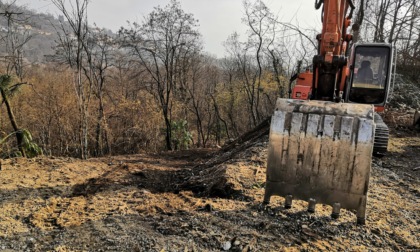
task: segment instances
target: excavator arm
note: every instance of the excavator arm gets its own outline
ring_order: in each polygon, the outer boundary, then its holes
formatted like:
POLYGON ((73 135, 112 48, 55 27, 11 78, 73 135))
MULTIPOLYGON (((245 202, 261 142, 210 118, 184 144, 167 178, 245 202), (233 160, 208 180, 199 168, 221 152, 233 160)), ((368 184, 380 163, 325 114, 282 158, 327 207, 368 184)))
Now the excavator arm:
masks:
POLYGON ((313 58, 313 68, 308 77, 308 71, 300 75, 293 91, 292 98, 297 99, 310 99, 332 101, 341 101, 345 88, 346 81, 350 73, 348 63, 348 57, 347 57, 349 46, 352 40, 352 35, 347 33, 355 7, 352 0, 315 0, 315 9, 322 9, 321 17, 322 23, 322 33, 317 35, 318 47, 317 54, 313 58))
POLYGON ((352 35, 346 33, 350 25, 354 7, 352 0, 321 0, 315 2, 315 7, 319 9, 322 5, 322 33, 317 36, 318 42, 318 55, 314 56, 313 61, 314 70, 313 87, 313 99, 318 100, 338 101, 342 96, 346 79, 349 74, 347 63, 348 63, 346 55, 348 46, 352 39, 352 35))

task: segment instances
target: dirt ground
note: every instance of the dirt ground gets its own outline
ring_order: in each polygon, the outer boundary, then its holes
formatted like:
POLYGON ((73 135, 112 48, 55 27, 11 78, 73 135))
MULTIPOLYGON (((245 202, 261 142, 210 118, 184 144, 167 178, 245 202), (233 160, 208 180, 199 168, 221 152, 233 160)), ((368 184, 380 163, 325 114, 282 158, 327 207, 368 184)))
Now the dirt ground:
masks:
POLYGON ((264 188, 268 138, 264 136, 252 142, 236 153, 230 153, 228 159, 215 165, 214 160, 225 154, 208 150, 112 157, 85 161, 68 158, 51 158, 45 157, 27 160, 22 158, 2 160, 0 175, 0 251, 224 251, 316 251, 321 250, 366 251, 420 251, 420 157, 420 134, 406 129, 392 131, 388 155, 380 159, 374 157, 369 192, 367 222, 365 226, 356 225, 356 216, 352 211, 342 210, 339 220, 330 219, 331 207, 318 204, 315 215, 306 211, 307 202, 295 201, 292 209, 283 209, 283 197, 273 197, 270 206, 262 206, 264 188))

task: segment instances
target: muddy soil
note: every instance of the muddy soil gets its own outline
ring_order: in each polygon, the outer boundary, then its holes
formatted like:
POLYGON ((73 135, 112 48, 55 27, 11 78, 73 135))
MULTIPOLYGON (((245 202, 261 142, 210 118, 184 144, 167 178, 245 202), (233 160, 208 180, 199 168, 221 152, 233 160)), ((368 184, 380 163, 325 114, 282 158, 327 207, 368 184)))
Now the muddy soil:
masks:
POLYGON ((331 207, 318 204, 314 215, 306 212, 307 202, 295 201, 292 209, 283 209, 284 198, 274 196, 269 206, 261 205, 263 199, 268 140, 266 136, 258 138, 236 152, 224 153, 207 150, 121 156, 84 161, 67 158, 3 159, 0 174, 0 251, 303 251, 337 250, 350 251, 414 251, 420 249, 420 157, 420 134, 410 130, 394 131, 390 141, 390 154, 380 159, 374 157, 369 192, 367 222, 365 226, 356 225, 356 216, 352 211, 342 210, 339 220, 330 219, 331 207), (220 159, 222 155, 229 155, 228 159, 220 159))

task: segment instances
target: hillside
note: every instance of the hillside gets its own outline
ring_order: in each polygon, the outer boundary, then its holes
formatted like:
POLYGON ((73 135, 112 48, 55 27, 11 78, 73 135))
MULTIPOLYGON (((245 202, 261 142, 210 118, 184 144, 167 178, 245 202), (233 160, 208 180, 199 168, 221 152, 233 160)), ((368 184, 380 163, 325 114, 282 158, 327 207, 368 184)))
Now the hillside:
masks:
MULTIPOLYGON (((50 14, 40 13, 34 10, 28 9, 24 6, 18 5, 12 8, 15 9, 17 13, 23 13, 12 17, 17 20, 17 32, 20 34, 24 34, 30 37, 30 40, 25 44, 23 49, 26 60, 31 63, 43 63, 47 60, 45 56, 52 55, 56 52, 54 48, 56 46, 58 37, 57 32, 61 30, 61 26, 60 21, 64 21, 63 16, 56 17, 50 14)), ((3 15, 0 15, 0 37, 4 36, 8 29, 7 20, 7 16, 3 15)), ((108 35, 112 35, 112 31, 107 30, 108 35)), ((0 48, 0 52, 3 52, 4 48, 0 48)), ((63 22, 65 26, 67 22, 63 22)), ((1 0, 0 5, 1 7, 1 0)))
POLYGON ((389 155, 381 159, 374 159, 369 192, 367 226, 356 226, 354 213, 344 210, 339 220, 330 219, 331 207, 318 205, 315 214, 306 213, 306 202, 295 201, 293 209, 283 209, 283 198, 276 197, 268 207, 261 206, 264 188, 267 147, 267 137, 254 138, 234 149, 226 150, 232 154, 231 159, 221 163, 224 153, 205 150, 119 156, 84 161, 68 158, 9 159, 3 161, 0 179, 1 214, 0 219, 0 250, 9 251, 225 251, 292 251, 351 250, 396 251, 420 249, 418 205, 420 201, 419 173, 420 160, 416 157, 420 150, 420 137, 418 133, 399 130, 392 134, 389 155), (202 181, 213 181, 197 187, 197 178, 202 181))

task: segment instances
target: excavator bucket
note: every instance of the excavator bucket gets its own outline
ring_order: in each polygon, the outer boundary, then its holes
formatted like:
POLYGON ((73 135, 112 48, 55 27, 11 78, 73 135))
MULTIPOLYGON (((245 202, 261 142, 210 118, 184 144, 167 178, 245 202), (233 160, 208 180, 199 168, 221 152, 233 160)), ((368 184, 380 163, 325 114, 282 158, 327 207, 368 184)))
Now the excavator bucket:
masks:
POLYGON ((327 102, 323 101, 308 101, 285 99, 278 99, 270 128, 267 170, 267 177, 264 202, 268 204, 271 196, 276 195, 286 198, 286 207, 291 206, 291 198, 309 201, 308 211, 315 211, 314 203, 328 204, 334 207, 332 217, 338 217, 340 208, 352 209, 356 210, 358 223, 364 224, 365 220, 367 196, 374 139, 375 126, 374 121, 374 109, 372 105, 327 102))

